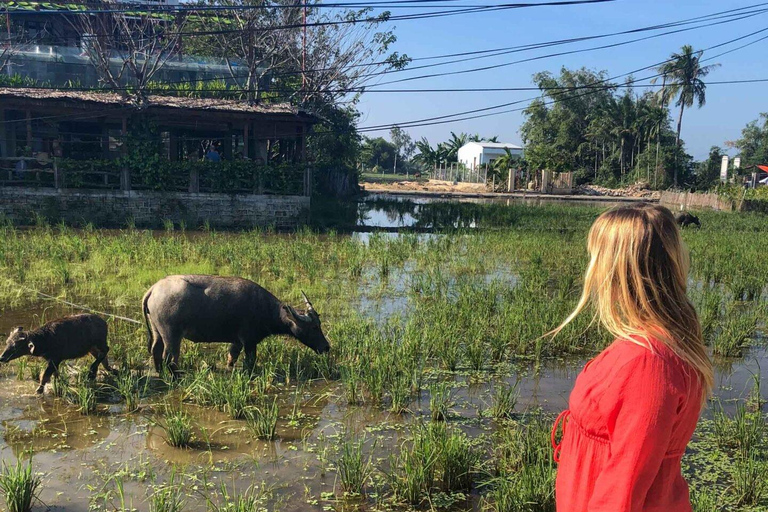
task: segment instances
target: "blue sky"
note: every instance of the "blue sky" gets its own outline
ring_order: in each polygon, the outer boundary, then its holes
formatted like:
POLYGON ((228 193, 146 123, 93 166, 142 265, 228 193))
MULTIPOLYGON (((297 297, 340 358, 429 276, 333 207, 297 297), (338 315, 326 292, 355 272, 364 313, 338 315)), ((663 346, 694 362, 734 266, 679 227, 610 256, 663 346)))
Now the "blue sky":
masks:
MULTIPOLYGON (((617 0, 612 3, 520 9, 393 23, 398 40, 393 49, 413 57, 419 57, 511 46, 625 30, 685 19, 756 4, 758 0, 730 2, 679 0, 617 0)), ((561 67, 605 70, 613 76, 662 61, 686 43, 701 49, 768 27, 768 12, 745 20, 660 37, 619 47, 545 59, 488 71, 412 81, 380 87, 385 88, 459 88, 532 86, 531 77, 535 72, 546 70, 557 73, 561 67)), ((738 138, 743 127, 768 109, 768 83, 729 85, 711 85, 707 90, 707 104, 701 109, 685 110, 682 134, 688 152, 698 159, 706 158, 709 148, 738 138)), ((495 92, 364 94, 358 106, 361 113, 360 127, 397 123, 455 113, 528 98, 536 94, 530 91, 495 92)), ((424 135, 433 145, 448 138, 451 131, 496 135, 504 142, 521 143, 519 129, 524 119, 521 111, 465 121, 406 129, 415 141, 424 135)), ((722 65, 706 78, 710 81, 768 78, 768 39, 716 59, 722 65)), ((629 35, 460 63, 429 69, 383 76, 379 82, 434 72, 451 71, 506 62, 532 56, 637 38, 647 34, 629 35)), ((767 33, 709 52, 715 54, 763 36, 767 33)), ((386 130, 366 135, 389 137, 386 130)), ((414 11, 399 8, 395 14, 414 11)))

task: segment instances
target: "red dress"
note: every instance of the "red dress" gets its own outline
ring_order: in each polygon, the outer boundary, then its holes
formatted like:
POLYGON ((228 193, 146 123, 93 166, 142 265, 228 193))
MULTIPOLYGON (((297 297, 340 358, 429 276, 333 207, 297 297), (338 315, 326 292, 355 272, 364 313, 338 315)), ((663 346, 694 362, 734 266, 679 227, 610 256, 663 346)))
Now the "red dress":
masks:
POLYGON ((681 458, 695 429, 701 409, 701 384, 696 372, 661 341, 651 341, 654 351, 627 340, 618 340, 587 364, 577 379, 569 401, 569 410, 563 412, 554 426, 552 434, 555 460, 559 463, 556 485, 557 512, 691 512, 688 487, 681 473, 681 458), (558 425, 562 425, 562 441, 557 445, 554 440, 558 425))

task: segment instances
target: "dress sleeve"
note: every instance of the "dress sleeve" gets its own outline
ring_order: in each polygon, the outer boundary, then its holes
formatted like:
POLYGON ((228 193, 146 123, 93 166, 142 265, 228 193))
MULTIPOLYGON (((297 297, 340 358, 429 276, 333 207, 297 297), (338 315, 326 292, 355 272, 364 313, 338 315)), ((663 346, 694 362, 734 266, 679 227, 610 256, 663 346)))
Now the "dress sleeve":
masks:
POLYGON ((618 370, 615 380, 600 401, 599 406, 607 418, 610 447, 610 457, 597 479, 588 508, 588 512, 642 512, 647 494, 658 473, 664 458, 669 449, 672 432, 682 398, 679 370, 659 356, 650 353, 633 359, 618 370))

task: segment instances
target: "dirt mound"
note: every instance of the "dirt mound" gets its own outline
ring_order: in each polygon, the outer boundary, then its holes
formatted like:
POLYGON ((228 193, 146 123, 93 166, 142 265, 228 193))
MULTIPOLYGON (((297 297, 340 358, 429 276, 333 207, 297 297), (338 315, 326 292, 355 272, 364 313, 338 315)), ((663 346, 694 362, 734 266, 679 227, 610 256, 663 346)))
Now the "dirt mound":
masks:
POLYGON ((576 187, 575 194, 597 196, 626 197, 630 197, 654 199, 659 199, 661 192, 650 189, 647 183, 639 182, 623 188, 612 189, 595 185, 583 185, 576 187))

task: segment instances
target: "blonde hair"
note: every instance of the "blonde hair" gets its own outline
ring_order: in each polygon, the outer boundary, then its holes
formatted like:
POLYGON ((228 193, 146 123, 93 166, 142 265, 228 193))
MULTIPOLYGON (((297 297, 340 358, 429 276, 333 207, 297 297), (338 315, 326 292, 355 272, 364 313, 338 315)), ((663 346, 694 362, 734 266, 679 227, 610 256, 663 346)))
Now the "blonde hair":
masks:
POLYGON ((583 292, 575 309, 550 335, 556 335, 591 303, 595 306, 597 320, 615 337, 629 340, 653 350, 649 338, 654 338, 666 344, 698 373, 702 386, 702 399, 706 399, 714 385, 713 367, 704 345, 701 327, 696 311, 686 294, 690 259, 673 215, 668 209, 661 206, 644 203, 614 208, 600 215, 590 229, 587 244, 590 260, 585 276, 583 292))

